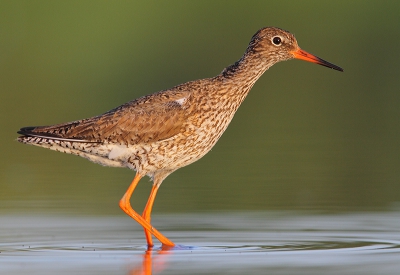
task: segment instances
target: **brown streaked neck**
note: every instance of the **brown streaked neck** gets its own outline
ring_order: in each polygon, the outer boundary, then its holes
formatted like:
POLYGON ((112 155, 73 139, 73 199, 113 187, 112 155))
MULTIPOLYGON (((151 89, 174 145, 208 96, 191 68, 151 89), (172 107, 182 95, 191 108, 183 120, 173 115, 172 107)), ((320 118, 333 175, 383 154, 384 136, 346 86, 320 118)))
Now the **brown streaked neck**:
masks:
POLYGON ((269 67, 273 65, 273 63, 268 61, 265 57, 262 57, 260 53, 255 52, 248 49, 242 57, 238 61, 231 65, 225 68, 217 78, 225 85, 230 86, 230 90, 234 92, 245 96, 250 90, 254 84, 269 67))

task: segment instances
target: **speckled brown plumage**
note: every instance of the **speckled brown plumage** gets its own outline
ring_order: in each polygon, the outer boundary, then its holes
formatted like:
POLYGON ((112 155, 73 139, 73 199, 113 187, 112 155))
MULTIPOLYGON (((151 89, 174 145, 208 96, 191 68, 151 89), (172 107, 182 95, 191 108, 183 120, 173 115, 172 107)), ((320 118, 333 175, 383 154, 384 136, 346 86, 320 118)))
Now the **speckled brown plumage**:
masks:
POLYGON ((226 68, 216 77, 188 82, 175 87, 136 99, 96 117, 52 126, 26 127, 21 129, 18 141, 84 157, 99 164, 117 167, 127 167, 136 171, 142 176, 147 175, 153 178, 154 185, 158 186, 172 172, 201 158, 214 146, 225 130, 239 107, 258 78, 271 66, 277 62, 297 58, 320 64, 337 70, 341 68, 300 50, 293 35, 281 29, 269 27, 259 30, 252 38, 242 58, 232 65, 226 68))

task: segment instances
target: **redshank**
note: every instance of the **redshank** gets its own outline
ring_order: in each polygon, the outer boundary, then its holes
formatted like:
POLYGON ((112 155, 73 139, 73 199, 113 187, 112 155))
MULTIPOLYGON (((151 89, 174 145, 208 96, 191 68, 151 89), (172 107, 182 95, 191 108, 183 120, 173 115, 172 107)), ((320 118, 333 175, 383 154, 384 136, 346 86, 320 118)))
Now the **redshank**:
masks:
POLYGON ((215 77, 188 82, 175 87, 142 97, 124 104, 101 115, 81 120, 49 126, 24 127, 17 132, 23 136, 17 137, 20 142, 47 148, 57 151, 80 156, 104 166, 125 167, 136 171, 136 175, 119 204, 123 211, 139 223, 144 229, 148 247, 153 246, 152 234, 166 247, 175 245, 150 224, 152 208, 158 189, 165 178, 177 169, 192 163, 204 156, 216 143, 228 126, 238 108, 260 76, 275 63, 295 58, 319 64, 340 71, 344 69, 300 49, 294 36, 285 30, 273 27, 266 27, 257 31, 252 38, 244 54, 238 61, 224 69, 220 74, 215 77), (149 198, 142 215, 133 210, 130 204, 130 198, 140 179, 147 175, 154 181, 149 198))

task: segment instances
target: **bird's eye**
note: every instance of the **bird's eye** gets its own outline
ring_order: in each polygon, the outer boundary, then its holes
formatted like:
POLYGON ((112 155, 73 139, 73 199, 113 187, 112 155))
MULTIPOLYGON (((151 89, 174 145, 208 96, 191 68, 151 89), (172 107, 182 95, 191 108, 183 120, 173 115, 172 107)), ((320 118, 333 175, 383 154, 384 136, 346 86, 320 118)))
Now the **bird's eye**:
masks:
POLYGON ((278 36, 276 36, 272 38, 272 40, 273 44, 278 45, 280 45, 282 43, 282 39, 278 36))

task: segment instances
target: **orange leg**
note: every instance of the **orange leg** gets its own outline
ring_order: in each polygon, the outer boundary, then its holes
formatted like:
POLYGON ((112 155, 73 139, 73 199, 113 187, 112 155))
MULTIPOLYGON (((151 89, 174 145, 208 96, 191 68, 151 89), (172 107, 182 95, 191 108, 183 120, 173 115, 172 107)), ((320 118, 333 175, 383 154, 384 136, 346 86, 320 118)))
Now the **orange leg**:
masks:
MULTIPOLYGON (((157 238, 163 245, 170 246, 175 246, 174 243, 164 236, 157 230, 148 222, 143 218, 135 211, 132 208, 130 204, 130 199, 135 188, 142 177, 139 173, 137 173, 131 184, 128 188, 126 192, 120 201, 119 205, 122 210, 128 215, 136 221, 146 230, 157 238)), ((149 246, 152 246, 153 244, 147 239, 149 246)), ((145 237, 147 238, 147 232, 145 237)), ((150 209, 151 211, 151 206, 150 209)))
MULTIPOLYGON (((148 223, 150 223, 151 217, 152 208, 154 203, 155 198, 159 187, 158 185, 153 185, 148 201, 144 209, 142 216, 148 223)), ((152 238, 151 234, 148 230, 144 228, 144 230, 147 242, 149 246, 153 246, 152 238)))

